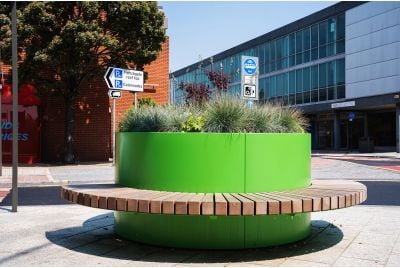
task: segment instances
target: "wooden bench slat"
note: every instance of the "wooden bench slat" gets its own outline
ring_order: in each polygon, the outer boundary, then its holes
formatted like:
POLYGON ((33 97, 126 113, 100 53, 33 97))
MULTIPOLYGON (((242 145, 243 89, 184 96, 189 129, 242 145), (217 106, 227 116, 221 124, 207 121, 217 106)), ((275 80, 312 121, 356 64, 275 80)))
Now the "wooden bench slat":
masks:
POLYGON ((175 201, 175 214, 182 215, 188 214, 188 203, 192 198, 196 196, 196 194, 192 193, 187 193, 175 201))
POLYGON ((279 209, 279 214, 288 214, 292 213, 292 206, 291 201, 284 198, 280 198, 272 195, 269 194, 271 193, 263 193, 265 192, 259 194, 269 198, 273 200, 275 200, 279 202, 279 206, 280 210, 279 209))
POLYGON ((242 203, 232 195, 228 193, 223 193, 224 198, 227 200, 228 204, 228 215, 241 215, 242 211, 242 203))
POLYGON ((176 195, 167 197, 162 200, 162 213, 165 214, 175 214, 175 204, 176 200, 185 195, 185 193, 179 193, 179 191, 176 195))
POLYGON ((163 192, 165 193, 157 197, 154 197, 150 202, 150 213, 155 214, 162 214, 162 203, 163 199, 173 197, 179 194, 180 193, 174 192, 163 192))
POLYGON ((240 195, 248 199, 253 201, 255 204, 255 215, 265 215, 268 213, 267 208, 267 201, 258 196, 256 196, 249 194, 241 193, 240 195))
POLYGON ((205 195, 206 194, 199 193, 192 196, 192 197, 188 202, 189 211, 189 215, 201 215, 201 203, 205 195))
POLYGON ((267 214, 270 215, 276 215, 280 213, 280 203, 278 200, 272 199, 257 193, 251 193, 247 195, 254 196, 255 198, 259 198, 267 202, 267 214))
POLYGON ((294 198, 298 199, 302 201, 302 211, 305 212, 312 212, 313 210, 313 202, 319 202, 320 205, 321 199, 319 198, 313 198, 306 196, 302 195, 293 193, 291 192, 278 192, 279 194, 288 198, 294 198), (315 201, 313 200, 315 199, 315 201))
POLYGON ((230 194, 241 202, 242 211, 242 215, 254 215, 255 213, 255 206, 254 201, 251 200, 237 193, 230 194))
POLYGON ((214 195, 215 201, 215 215, 221 215, 226 216, 228 213, 228 203, 226 199, 224 198, 223 194, 219 193, 215 193, 214 195))
POLYGON ((201 214, 204 215, 214 215, 214 195, 211 193, 206 193, 203 198, 202 200, 201 207, 201 214))

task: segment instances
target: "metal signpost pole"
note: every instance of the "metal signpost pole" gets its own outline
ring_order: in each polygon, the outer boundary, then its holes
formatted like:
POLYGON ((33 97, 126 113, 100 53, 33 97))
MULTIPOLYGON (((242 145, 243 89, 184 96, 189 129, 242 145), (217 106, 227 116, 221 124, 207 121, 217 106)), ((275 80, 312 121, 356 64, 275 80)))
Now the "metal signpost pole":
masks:
POLYGON ((112 165, 115 166, 115 157, 116 159, 115 150, 115 118, 115 110, 116 100, 114 97, 112 103, 113 103, 112 112, 112 122, 113 120, 112 127, 112 143, 113 157, 113 161, 112 165))
POLYGON ((137 94, 135 90, 134 95, 134 108, 136 111, 137 107, 137 94))
POLYGON ((12 19, 12 89, 13 111, 12 113, 13 117, 12 144, 12 181, 12 212, 17 212, 18 198, 18 135, 18 68, 17 40, 17 36, 16 9, 16 2, 14 1, 11 15, 12 19))

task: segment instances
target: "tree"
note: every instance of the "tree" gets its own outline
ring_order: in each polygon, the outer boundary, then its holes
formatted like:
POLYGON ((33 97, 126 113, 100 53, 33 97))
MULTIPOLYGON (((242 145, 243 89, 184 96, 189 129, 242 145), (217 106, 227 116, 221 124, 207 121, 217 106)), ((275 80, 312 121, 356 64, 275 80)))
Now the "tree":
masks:
MULTIPOLYGON (((130 69, 143 70, 144 66, 155 60, 166 37, 163 26, 164 18, 163 12, 159 11, 156 2, 99 2, 89 1, 85 2, 27 2, 17 3, 18 13, 18 42, 20 58, 20 81, 35 84, 41 84, 38 88, 64 96, 66 108, 66 120, 64 152, 63 161, 69 163, 74 163, 73 140, 76 100, 83 82, 89 81, 95 77, 103 74, 108 66, 126 67, 130 69)), ((0 49, 10 56, 11 44, 11 35, 9 14, 10 4, 3 2, 0 6, 0 49)))

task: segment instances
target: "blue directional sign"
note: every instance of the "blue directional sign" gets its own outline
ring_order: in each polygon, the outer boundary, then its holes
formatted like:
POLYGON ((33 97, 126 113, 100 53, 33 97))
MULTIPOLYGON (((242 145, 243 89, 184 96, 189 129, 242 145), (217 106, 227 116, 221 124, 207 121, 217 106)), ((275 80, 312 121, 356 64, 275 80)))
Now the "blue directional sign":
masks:
POLYGON ((250 75, 254 74, 256 72, 257 68, 256 62, 254 60, 249 58, 244 61, 244 67, 243 67, 245 72, 250 75))
POLYGON ((144 84, 143 86, 144 76, 142 71, 140 71, 110 67, 106 71, 104 78, 106 82, 109 89, 136 91, 143 92, 144 84))

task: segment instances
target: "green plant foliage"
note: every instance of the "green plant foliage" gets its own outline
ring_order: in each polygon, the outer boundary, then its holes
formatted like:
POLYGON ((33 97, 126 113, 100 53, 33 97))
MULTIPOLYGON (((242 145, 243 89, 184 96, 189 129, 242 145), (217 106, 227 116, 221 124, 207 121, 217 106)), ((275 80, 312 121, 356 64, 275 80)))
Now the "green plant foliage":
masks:
POLYGON ((201 132, 203 129, 205 122, 203 116, 199 115, 194 115, 191 113, 190 112, 185 122, 183 122, 182 127, 182 131, 187 132, 201 132))
POLYGON ((167 106, 162 108, 164 109, 166 115, 165 118, 164 127, 164 131, 169 132, 181 132, 183 123, 187 120, 188 114, 188 108, 184 106, 167 106))
POLYGON ((146 106, 153 106, 153 107, 157 105, 157 103, 150 97, 143 97, 145 98, 141 98, 138 100, 138 104, 139 108, 146 106))
POLYGON ((260 105, 255 105, 248 107, 244 101, 229 95, 222 94, 216 97, 216 99, 202 106, 191 105, 187 106, 167 106, 161 107, 145 106, 136 110, 130 109, 126 114, 120 125, 120 132, 134 131, 141 132, 147 131, 182 132, 205 132, 238 133, 242 132, 253 133, 304 133, 307 124, 306 120, 299 111, 291 107, 283 107, 278 104, 267 103, 260 105))
POLYGON ((132 108, 128 111, 123 119, 120 123, 120 132, 160 132, 165 130, 166 114, 164 109, 157 107, 143 107, 145 108, 140 108, 136 110, 132 108))
POLYGON ((221 95, 216 97, 216 99, 212 101, 205 106, 204 116, 205 120, 204 131, 207 132, 236 133, 245 131, 245 115, 246 107, 245 103, 241 100, 232 96, 226 95, 221 95))

